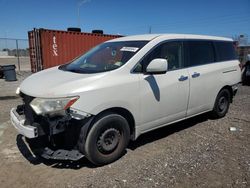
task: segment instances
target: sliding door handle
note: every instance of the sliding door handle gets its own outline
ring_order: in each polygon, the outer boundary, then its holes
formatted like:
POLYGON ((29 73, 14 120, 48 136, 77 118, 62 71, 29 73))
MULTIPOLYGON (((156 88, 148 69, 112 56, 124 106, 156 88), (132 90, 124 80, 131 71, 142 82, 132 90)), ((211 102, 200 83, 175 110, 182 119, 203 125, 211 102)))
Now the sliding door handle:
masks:
POLYGON ((200 73, 194 72, 192 76, 192 78, 195 78, 200 76, 200 73))
POLYGON ((177 80, 181 81, 184 81, 188 79, 188 76, 184 76, 183 75, 177 80))

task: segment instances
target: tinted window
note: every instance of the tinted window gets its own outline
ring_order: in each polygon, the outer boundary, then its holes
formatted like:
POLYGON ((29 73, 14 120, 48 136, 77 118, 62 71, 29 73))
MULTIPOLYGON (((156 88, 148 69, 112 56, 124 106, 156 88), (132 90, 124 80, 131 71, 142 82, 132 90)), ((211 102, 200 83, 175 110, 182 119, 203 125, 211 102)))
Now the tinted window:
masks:
POLYGON ((187 45, 189 60, 189 66, 193 66, 206 64, 210 63, 215 62, 215 57, 213 43, 210 41, 189 41, 188 40, 187 45))
POLYGON ((216 50, 217 56, 217 61, 222 61, 233 60, 237 59, 236 53, 232 42, 227 42, 219 41, 217 42, 218 41, 214 42, 216 50))
POLYGON ((157 47, 145 57, 140 64, 139 63, 135 71, 137 72, 141 72, 143 66, 143 68, 144 72, 146 68, 149 63, 154 59, 159 58, 163 58, 168 60, 168 70, 173 70, 178 69, 183 67, 183 54, 182 50, 183 50, 182 46, 182 42, 167 42, 163 44, 162 44, 157 47))

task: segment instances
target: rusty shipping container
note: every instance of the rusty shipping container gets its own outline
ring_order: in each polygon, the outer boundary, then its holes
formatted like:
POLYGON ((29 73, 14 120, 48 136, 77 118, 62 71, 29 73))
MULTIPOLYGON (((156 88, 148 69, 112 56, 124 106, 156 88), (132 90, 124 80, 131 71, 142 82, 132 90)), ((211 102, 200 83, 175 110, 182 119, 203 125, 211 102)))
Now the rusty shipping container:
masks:
POLYGON ((79 32, 67 31, 52 30, 42 29, 35 29, 28 32, 29 43, 30 55, 30 59, 32 72, 37 72, 44 69, 59 65, 64 64, 68 62, 87 51, 97 45, 108 40, 116 38, 121 37, 120 35, 114 35, 100 34, 79 32))

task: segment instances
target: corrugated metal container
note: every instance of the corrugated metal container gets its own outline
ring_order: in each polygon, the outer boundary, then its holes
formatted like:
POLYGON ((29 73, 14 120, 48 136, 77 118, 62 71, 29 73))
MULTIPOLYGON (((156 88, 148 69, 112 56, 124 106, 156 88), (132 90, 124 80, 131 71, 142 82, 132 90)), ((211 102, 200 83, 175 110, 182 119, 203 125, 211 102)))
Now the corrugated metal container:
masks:
POLYGON ((99 34, 78 32, 66 31, 51 30, 43 29, 35 29, 28 32, 30 53, 31 66, 32 72, 35 72, 51 67, 67 63, 68 62, 87 51, 93 47, 105 41, 116 38, 121 37, 120 35, 113 35, 99 34))

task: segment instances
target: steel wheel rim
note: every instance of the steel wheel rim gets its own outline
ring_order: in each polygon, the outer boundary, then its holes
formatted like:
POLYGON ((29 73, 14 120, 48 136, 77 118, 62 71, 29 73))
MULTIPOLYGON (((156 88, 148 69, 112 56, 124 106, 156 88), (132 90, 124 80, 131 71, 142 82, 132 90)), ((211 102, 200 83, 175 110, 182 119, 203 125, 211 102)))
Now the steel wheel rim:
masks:
POLYGON ((108 154, 113 152, 115 150, 119 143, 121 135, 119 131, 120 130, 118 130, 114 128, 109 128, 102 132, 98 138, 97 143, 97 147, 100 152, 104 154, 108 154))
POLYGON ((225 96, 224 96, 220 98, 219 101, 218 105, 220 112, 223 112, 227 107, 228 102, 225 96))

